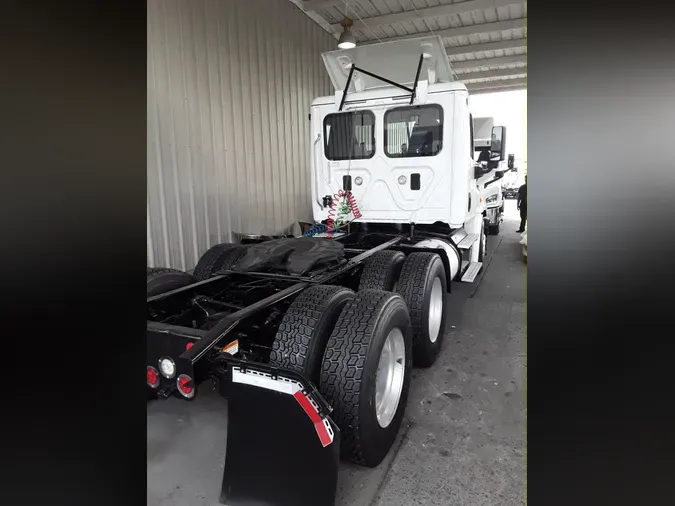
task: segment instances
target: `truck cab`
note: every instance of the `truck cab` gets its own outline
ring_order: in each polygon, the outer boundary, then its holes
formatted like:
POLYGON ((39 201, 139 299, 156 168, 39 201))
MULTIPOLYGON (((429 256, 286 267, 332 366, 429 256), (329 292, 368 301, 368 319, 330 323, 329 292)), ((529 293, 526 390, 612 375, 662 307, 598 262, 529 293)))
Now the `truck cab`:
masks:
MULTIPOLYGON (((311 186, 313 217, 318 224, 331 220, 331 199, 348 191, 359 213, 352 220, 360 223, 445 227, 449 235, 458 230, 478 236, 484 234, 482 188, 478 182, 492 178, 496 167, 477 171, 474 159, 473 122, 468 103, 469 94, 465 85, 455 79, 441 37, 425 37, 326 52, 322 56, 335 90, 334 95, 316 98, 311 105, 311 186)), ((480 246, 473 243, 469 261, 478 261, 480 246)), ((493 154, 503 160, 503 153, 495 150, 493 154)), ((503 144, 503 137, 498 137, 496 146, 503 144)), ((505 135, 505 128, 496 135, 505 135)))
POLYGON ((500 160, 496 161, 493 156, 494 142, 498 135, 494 132, 504 128, 499 126, 495 127, 493 117, 476 117, 474 121, 475 136, 474 141, 474 157, 479 165, 483 166, 486 174, 477 179, 477 183, 481 192, 481 199, 484 204, 483 215, 486 220, 488 234, 495 235, 499 233, 500 225, 503 220, 504 206, 504 197, 501 185, 501 180, 506 172, 514 169, 514 155, 510 154, 506 163, 500 160))

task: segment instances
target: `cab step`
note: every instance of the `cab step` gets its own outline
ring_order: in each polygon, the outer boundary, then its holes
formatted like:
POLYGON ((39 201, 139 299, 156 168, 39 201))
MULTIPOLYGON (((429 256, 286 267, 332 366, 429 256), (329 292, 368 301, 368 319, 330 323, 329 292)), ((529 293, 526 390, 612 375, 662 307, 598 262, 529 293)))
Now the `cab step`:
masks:
POLYGON ((457 244, 457 248, 462 249, 470 249, 479 239, 479 233, 472 233, 467 235, 457 244))
POLYGON ((482 268, 482 262, 471 262, 466 269, 463 274, 461 278, 461 282, 472 283, 482 268))

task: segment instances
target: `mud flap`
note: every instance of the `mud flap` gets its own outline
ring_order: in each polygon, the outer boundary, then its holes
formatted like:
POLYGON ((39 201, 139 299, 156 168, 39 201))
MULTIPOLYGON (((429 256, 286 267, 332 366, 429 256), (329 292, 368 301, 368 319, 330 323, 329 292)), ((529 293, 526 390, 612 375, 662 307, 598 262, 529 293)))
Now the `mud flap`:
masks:
POLYGON ((228 402, 228 423, 225 465, 220 501, 228 506, 334 506, 337 483, 340 435, 337 427, 328 415, 330 408, 310 382, 290 371, 274 370, 267 367, 254 368, 241 364, 229 366, 225 386, 228 402))

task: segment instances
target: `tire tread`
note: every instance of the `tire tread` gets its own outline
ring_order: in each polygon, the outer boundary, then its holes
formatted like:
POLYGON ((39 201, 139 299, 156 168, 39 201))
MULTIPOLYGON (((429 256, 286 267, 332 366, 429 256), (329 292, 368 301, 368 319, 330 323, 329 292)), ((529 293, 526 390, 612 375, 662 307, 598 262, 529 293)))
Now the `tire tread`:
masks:
MULTIPOLYGON (((314 333, 324 312, 343 294, 351 294, 353 299, 354 294, 352 290, 341 286, 325 285, 319 285, 308 288, 297 297, 289 307, 281 322, 270 353, 270 365, 290 369, 303 374, 312 369, 312 364, 305 363, 310 358, 312 341, 315 337, 314 333)), ((317 361, 317 369, 321 368, 321 362, 317 361)))
POLYGON ((168 272, 180 273, 184 271, 182 271, 177 269, 160 267, 156 267, 152 268, 148 267, 147 270, 147 279, 149 280, 168 272))
POLYGON ((368 259, 361 274, 359 285, 359 291, 366 290, 383 290, 388 291, 392 290, 396 282, 406 255, 400 251, 390 250, 384 250, 375 253, 368 259))
POLYGON ((215 272, 220 266, 224 257, 228 254, 230 250, 239 245, 228 243, 220 243, 222 244, 217 244, 208 249, 200 258, 193 272, 193 275, 197 280, 202 281, 214 275, 215 272))
MULTIPOLYGON (((436 358, 435 354, 430 355, 428 348, 428 339, 424 336, 425 318, 424 306, 426 295, 425 289, 428 276, 435 261, 442 262, 438 254, 429 252, 416 252, 409 254, 403 266, 397 287, 397 292, 401 294, 408 307, 413 331, 413 345, 414 349, 413 356, 414 363, 418 366, 427 367, 431 365, 436 358)), ((444 329, 442 324, 437 341, 439 347, 442 342, 444 329)), ((445 277, 441 276, 444 282, 445 277)))
POLYGON ((359 414, 360 388, 366 359, 375 327, 378 322, 378 315, 386 304, 394 298, 401 298, 396 294, 382 291, 366 290, 357 294, 356 298, 347 303, 340 315, 326 346, 321 373, 320 391, 334 408, 332 417, 343 433, 341 443, 344 454, 357 464, 367 465, 363 452, 361 436, 356 428, 360 425, 359 414))
POLYGON ((236 247, 231 249, 225 253, 225 257, 222 264, 218 268, 214 275, 216 275, 220 272, 224 270, 229 270, 248 252, 249 245, 236 245, 236 247))
POLYGON ((410 315, 414 339, 419 339, 419 331, 422 327, 423 317, 424 291, 427 272, 434 257, 438 255, 434 253, 420 252, 410 253, 407 258, 400 275, 397 290, 403 297, 407 304, 410 315))
POLYGON ((173 290, 196 282, 193 276, 181 270, 170 268, 156 267, 154 268, 147 268, 147 278, 146 282, 147 290, 147 297, 155 296, 165 292, 173 290))

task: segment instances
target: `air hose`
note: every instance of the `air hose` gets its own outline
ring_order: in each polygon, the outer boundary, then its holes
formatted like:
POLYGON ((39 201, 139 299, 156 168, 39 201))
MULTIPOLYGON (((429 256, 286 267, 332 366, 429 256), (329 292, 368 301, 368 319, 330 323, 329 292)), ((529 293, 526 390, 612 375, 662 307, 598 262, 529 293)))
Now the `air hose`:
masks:
POLYGON ((345 219, 350 213, 357 219, 361 217, 361 214, 356 203, 356 199, 351 192, 340 189, 332 198, 328 215, 326 235, 331 238, 334 231, 341 226, 347 223, 345 219))
POLYGON ((308 230, 302 235, 305 236, 312 236, 317 234, 326 232, 327 227, 323 224, 316 224, 308 230))

